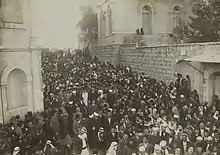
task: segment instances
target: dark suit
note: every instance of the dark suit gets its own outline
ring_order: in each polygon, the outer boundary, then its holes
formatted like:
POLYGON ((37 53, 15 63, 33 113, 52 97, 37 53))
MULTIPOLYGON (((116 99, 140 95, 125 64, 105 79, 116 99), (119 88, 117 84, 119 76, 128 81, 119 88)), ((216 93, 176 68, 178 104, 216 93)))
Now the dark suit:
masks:
POLYGON ((141 137, 136 137, 135 135, 134 140, 136 145, 140 145, 142 141, 141 137))
POLYGON ((180 142, 181 151, 182 151, 182 153, 186 153, 190 145, 191 146, 191 143, 189 141, 186 141, 186 143, 184 144, 184 142, 183 141, 180 142), (185 146, 184 146, 185 145, 185 146))
POLYGON ((121 139, 119 142, 117 153, 117 155, 124 155, 124 149, 126 145, 126 143, 124 139, 121 139))
POLYGON ((114 119, 107 117, 109 116, 103 116, 102 119, 102 124, 105 130, 110 131, 110 129, 114 126, 115 120, 112 120, 114 119))
POLYGON ((88 134, 88 144, 90 149, 96 149, 98 145, 98 132, 101 124, 100 122, 100 118, 97 119, 92 118, 88 119, 88 120, 86 124, 86 127, 88 132, 87 136, 88 134))
POLYGON ((108 93, 107 96, 107 102, 109 105, 109 107, 113 107, 113 104, 117 103, 116 102, 117 97, 116 93, 108 93))
POLYGON ((153 145, 158 144, 159 144, 161 140, 159 135, 156 136, 152 135, 151 137, 150 135, 150 140, 153 145))
POLYGON ((145 148, 145 153, 150 154, 152 154, 154 150, 154 146, 151 144, 150 143, 146 145, 143 143, 142 142, 139 146, 139 147, 144 146, 145 148))
POLYGON ((163 140, 168 141, 169 139, 169 134, 166 132, 161 131, 163 132, 159 133, 159 135, 162 141, 163 140))
POLYGON ((204 152, 206 152, 209 146, 212 146, 213 148, 213 144, 209 144, 206 142, 204 142, 203 149, 204 152))
POLYGON ((117 142, 117 144, 119 140, 118 133, 115 133, 114 135, 111 133, 110 133, 106 135, 107 149, 109 148, 112 142, 117 142))

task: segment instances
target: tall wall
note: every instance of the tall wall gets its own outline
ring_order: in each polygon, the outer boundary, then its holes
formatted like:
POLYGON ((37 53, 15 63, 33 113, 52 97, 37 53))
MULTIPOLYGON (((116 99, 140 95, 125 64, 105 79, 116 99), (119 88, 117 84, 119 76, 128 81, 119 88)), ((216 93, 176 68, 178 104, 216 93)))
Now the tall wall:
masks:
POLYGON ((192 83, 192 87, 196 89, 202 93, 203 89, 202 86, 203 80, 203 76, 201 73, 203 70, 203 65, 199 63, 193 62, 187 63, 189 62, 181 62, 181 60, 204 53, 209 52, 209 53, 213 52, 220 51, 220 43, 203 43, 199 44, 184 44, 168 46, 141 47, 137 48, 135 44, 126 44, 122 45, 122 44, 103 46, 92 47, 91 49, 93 56, 97 56, 101 61, 109 61, 115 64, 122 64, 130 66, 134 70, 148 74, 149 76, 157 78, 159 80, 164 80, 167 84, 175 79, 174 74, 176 72, 181 72, 184 76, 188 74, 191 76, 192 83))

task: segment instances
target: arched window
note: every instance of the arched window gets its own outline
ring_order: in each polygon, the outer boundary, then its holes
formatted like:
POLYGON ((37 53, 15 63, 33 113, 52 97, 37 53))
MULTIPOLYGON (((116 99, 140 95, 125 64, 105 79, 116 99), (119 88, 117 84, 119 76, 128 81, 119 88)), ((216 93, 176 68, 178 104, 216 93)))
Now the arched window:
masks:
POLYGON ((108 31, 109 35, 112 34, 112 12, 110 7, 108 7, 108 31))
POLYGON ((150 6, 146 5, 142 8, 142 26, 144 30, 145 35, 146 34, 150 34, 152 31, 152 10, 150 6))
POLYGON ((182 8, 179 6, 175 6, 173 9, 173 28, 175 28, 179 25, 181 17, 181 12, 182 8))
POLYGON ((100 31, 99 29, 100 33, 100 36, 103 36, 103 12, 101 10, 100 17, 100 31))
POLYGON ((7 95, 8 103, 7 108, 8 110, 12 110, 23 107, 28 105, 27 92, 28 94, 27 87, 27 79, 25 74, 22 70, 18 69, 12 70, 8 77, 8 88, 7 95))
POLYGON ((106 17, 106 12, 103 12, 103 36, 106 36, 106 25, 107 27, 106 22, 107 22, 106 17))

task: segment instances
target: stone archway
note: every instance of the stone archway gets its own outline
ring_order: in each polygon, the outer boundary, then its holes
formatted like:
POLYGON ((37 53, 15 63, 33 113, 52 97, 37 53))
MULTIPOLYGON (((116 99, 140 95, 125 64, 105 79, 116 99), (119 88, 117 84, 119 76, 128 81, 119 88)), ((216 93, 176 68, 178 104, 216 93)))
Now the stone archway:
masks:
POLYGON ((28 106, 27 93, 27 79, 26 75, 23 70, 19 69, 13 69, 8 76, 7 81, 7 97, 8 99, 7 110, 12 110, 20 108, 27 106, 28 106))
POLYGON ((180 57, 177 61, 174 67, 174 72, 177 73, 181 73, 184 79, 185 77, 186 79, 186 75, 190 75, 189 76, 191 80, 191 86, 192 90, 196 89, 200 97, 201 102, 203 99, 203 76, 204 78, 203 69, 202 70, 203 66, 201 63, 195 62, 190 62, 190 63, 186 61, 182 58, 180 57))
POLYGON ((12 66, 8 66, 10 67, 6 67, 1 76, 1 90, 0 88, 1 93, 2 111, 3 117, 2 115, 4 122, 10 121, 9 120, 11 116, 13 116, 17 115, 24 116, 27 112, 28 110, 32 109, 30 105, 30 101, 31 97, 29 92, 31 92, 30 85, 31 77, 30 75, 25 73, 24 69, 20 68, 15 68, 12 66))
POLYGON ((204 100, 208 102, 211 102, 212 98, 213 95, 215 94, 219 96, 220 96, 220 64, 218 65, 214 65, 216 66, 209 65, 209 69, 205 70, 204 73, 204 98, 205 96, 204 100))
POLYGON ((208 81, 208 93, 209 91, 208 96, 210 102, 211 100, 213 95, 218 95, 220 98, 220 71, 216 72, 215 72, 210 75, 208 81))
POLYGON ((189 74, 189 70, 193 69, 190 67, 192 66, 189 66, 188 62, 187 62, 183 60, 179 60, 175 65, 174 70, 175 73, 181 73, 184 77, 189 74))

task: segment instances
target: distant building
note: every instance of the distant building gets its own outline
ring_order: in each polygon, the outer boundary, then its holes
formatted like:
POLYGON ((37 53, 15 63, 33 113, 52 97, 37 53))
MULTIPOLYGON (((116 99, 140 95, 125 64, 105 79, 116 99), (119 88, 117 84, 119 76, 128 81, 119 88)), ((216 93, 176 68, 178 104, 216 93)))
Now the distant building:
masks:
POLYGON ((19 115, 23 117, 28 111, 34 111, 43 110, 42 82, 41 73, 41 50, 31 43, 37 44, 36 36, 32 36, 32 22, 34 17, 31 6, 32 4, 36 9, 37 5, 32 3, 36 0, 1 0, 1 13, 4 19, 4 24, 1 23, 0 32, 1 43, 0 50, 0 122, 7 122, 11 116, 19 115))
POLYGON ((156 44, 167 44, 171 43, 173 30, 179 23, 180 20, 187 21, 189 16, 191 15, 192 1, 194 0, 132 0, 105 0, 98 4, 98 20, 99 38, 98 40, 101 45, 107 44, 129 42, 135 42, 138 40, 146 40, 147 44, 155 45, 156 44), (136 36, 136 30, 141 27, 142 27, 144 31, 144 36, 136 36))

